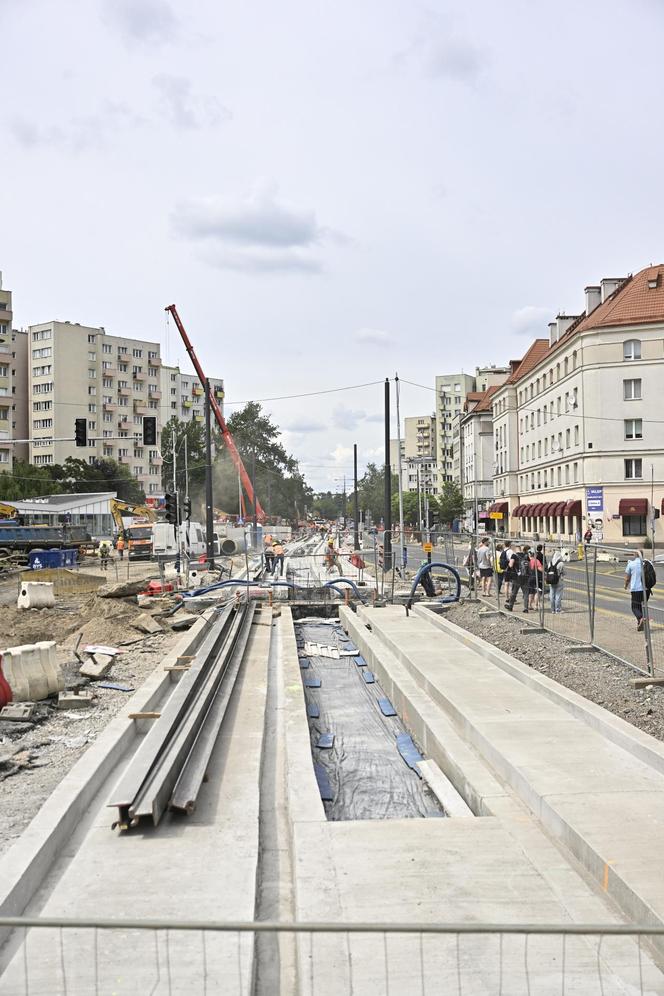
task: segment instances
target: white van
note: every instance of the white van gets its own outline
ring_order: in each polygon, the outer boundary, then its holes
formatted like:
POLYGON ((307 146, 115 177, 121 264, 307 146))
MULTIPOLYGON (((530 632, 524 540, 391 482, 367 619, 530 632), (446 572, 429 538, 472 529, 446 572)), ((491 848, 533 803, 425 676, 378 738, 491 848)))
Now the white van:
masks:
MULTIPOLYGON (((189 535, 189 550, 191 559, 196 559, 206 552, 206 541, 204 528, 199 522, 191 521, 187 523, 182 523, 179 528, 179 545, 187 550, 187 530, 189 535)), ((156 558, 160 556, 174 556, 177 552, 177 545, 174 525, 167 523, 154 523, 153 528, 153 556, 156 558)))

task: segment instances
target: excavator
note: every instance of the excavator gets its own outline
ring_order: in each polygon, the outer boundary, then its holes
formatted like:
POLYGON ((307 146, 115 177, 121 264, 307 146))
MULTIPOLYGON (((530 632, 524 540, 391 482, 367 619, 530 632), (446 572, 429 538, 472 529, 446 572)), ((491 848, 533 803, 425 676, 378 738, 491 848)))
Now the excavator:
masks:
POLYGON ((129 559, 150 558, 153 552, 153 533, 151 524, 157 521, 157 516, 154 509, 143 505, 133 504, 117 499, 110 499, 110 511, 116 525, 118 532, 126 541, 129 559), (141 521, 126 527, 123 520, 124 516, 138 517, 141 521))
MULTIPOLYGON (((210 406, 219 427, 225 444, 240 478, 241 483, 248 500, 250 507, 254 512, 258 521, 262 523, 266 518, 265 513, 255 494, 252 482, 245 468, 242 460, 216 399, 210 394, 210 406)), ((207 382, 206 377, 179 315, 175 305, 171 304, 164 309, 171 314, 202 386, 205 391, 207 382)), ((240 511, 244 518, 247 514, 243 495, 240 511)))

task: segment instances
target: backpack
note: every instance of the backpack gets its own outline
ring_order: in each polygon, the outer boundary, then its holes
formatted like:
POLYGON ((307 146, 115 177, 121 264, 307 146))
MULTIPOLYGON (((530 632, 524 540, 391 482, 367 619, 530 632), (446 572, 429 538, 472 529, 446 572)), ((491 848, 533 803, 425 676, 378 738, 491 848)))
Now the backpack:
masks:
POLYGON ((518 577, 527 577, 529 573, 529 559, 527 554, 522 552, 517 554, 516 553, 517 561, 516 569, 518 577))
POLYGON ((545 579, 547 584, 554 586, 558 584, 560 580, 559 572, 557 563, 555 564, 548 564, 545 574, 545 579))
POLYGON ((643 560, 643 575, 644 585, 647 590, 651 589, 656 585, 657 577, 655 569, 652 563, 648 560, 643 560))
POLYGON ((499 560, 499 564, 500 570, 504 572, 507 568, 509 560, 507 553, 504 549, 500 554, 499 560))

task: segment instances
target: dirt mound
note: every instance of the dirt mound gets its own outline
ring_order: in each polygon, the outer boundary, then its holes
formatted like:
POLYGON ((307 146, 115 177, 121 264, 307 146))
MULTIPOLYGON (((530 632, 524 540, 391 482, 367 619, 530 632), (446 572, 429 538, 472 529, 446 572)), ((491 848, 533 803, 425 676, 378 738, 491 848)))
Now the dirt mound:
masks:
POLYGON ((3 606, 0 615, 0 648, 53 639, 59 646, 70 649, 74 647, 80 633, 82 646, 88 643, 115 644, 141 635, 132 626, 132 622, 146 610, 125 599, 105 599, 92 595, 59 597, 55 607, 48 609, 19 610, 12 606, 3 606))

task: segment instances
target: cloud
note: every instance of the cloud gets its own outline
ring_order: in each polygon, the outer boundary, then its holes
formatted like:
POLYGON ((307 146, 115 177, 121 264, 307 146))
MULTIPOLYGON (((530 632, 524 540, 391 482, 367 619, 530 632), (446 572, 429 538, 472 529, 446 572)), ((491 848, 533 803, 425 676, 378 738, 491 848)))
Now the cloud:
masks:
POLYGON ((302 209, 279 201, 275 187, 262 187, 239 201, 219 197, 191 198, 176 205, 171 220, 175 233, 198 244, 205 259, 214 265, 248 272, 293 271, 316 273, 321 271, 322 265, 316 254, 326 242, 327 231, 318 224, 315 212, 309 209, 302 209))
POLYGON ((352 458, 353 452, 352 448, 343 446, 339 443, 329 455, 333 458, 334 462, 337 467, 347 466, 349 462, 352 458))
POLYGON ((361 410, 353 410, 341 405, 334 408, 332 415, 332 423, 335 427, 346 430, 352 430, 362 421, 366 418, 366 413, 361 410))
POLYGON ((326 424, 312 420, 307 420, 305 417, 300 419, 297 419, 284 427, 286 431, 299 434, 314 433, 326 430, 328 427, 326 424))
POLYGON ((165 0, 104 0, 105 19, 128 41, 146 44, 161 44, 173 40, 178 33, 179 23, 171 5, 165 0))
POLYGON ((183 130, 191 130, 206 127, 212 127, 232 118, 232 113, 214 96, 193 94, 191 81, 185 77, 160 74, 153 78, 153 84, 159 96, 159 108, 164 117, 177 128, 183 130))
POLYGON ((474 45, 469 41, 459 38, 444 38, 440 37, 429 43, 425 56, 425 68, 429 75, 434 77, 445 78, 465 83, 474 84, 480 77, 485 65, 485 55, 474 45))
POLYGON ((548 323, 551 319, 552 313, 551 309, 529 305, 516 310, 512 316, 511 323, 513 331, 520 335, 525 335, 531 337, 540 337, 548 335, 548 323))
POLYGON ((356 331, 354 337, 357 342, 372 345, 386 345, 394 342, 393 336, 389 333, 383 330, 370 328, 362 328, 356 331))
POLYGON ((102 148, 112 134, 138 126, 144 120, 125 104, 108 101, 104 101, 97 112, 87 115, 82 115, 60 124, 41 125, 20 116, 14 117, 9 124, 9 132, 20 145, 27 149, 47 146, 62 148, 71 151, 78 152, 91 148, 102 148))
POLYGON ((370 414, 365 417, 365 421, 371 423, 380 423, 384 422, 384 413, 376 413, 370 414))

